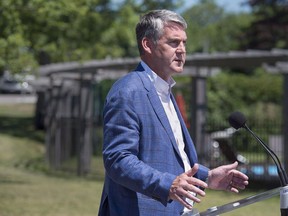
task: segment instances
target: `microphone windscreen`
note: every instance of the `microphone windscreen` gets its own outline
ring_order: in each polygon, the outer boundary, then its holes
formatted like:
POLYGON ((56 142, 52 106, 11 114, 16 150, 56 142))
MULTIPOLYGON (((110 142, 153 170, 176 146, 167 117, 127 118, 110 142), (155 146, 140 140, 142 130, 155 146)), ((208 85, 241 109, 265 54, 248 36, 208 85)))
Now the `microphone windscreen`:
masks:
POLYGON ((241 112, 237 111, 236 111, 232 113, 231 113, 228 119, 228 120, 230 124, 233 128, 238 129, 244 126, 246 122, 246 118, 241 112))

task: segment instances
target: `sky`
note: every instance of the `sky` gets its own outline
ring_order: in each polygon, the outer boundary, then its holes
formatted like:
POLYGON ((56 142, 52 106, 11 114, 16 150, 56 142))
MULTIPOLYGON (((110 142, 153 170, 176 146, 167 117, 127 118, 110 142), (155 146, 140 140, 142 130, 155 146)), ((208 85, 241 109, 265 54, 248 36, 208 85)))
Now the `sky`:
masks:
MULTIPOLYGON (((249 12, 250 10, 249 6, 245 5, 242 5, 244 1, 245 2, 248 0, 215 0, 215 1, 218 5, 222 7, 228 12, 232 12, 236 13, 243 12, 249 12)), ((200 1, 198 0, 186 0, 185 3, 186 4, 185 7, 189 7, 193 5, 198 3, 200 1)))
MULTIPOLYGON (((241 12, 248 12, 250 11, 250 7, 246 5, 241 5, 244 3, 248 1, 249 0, 214 0, 216 3, 217 4, 222 7, 228 12, 238 13, 241 12)), ((185 0, 184 7, 185 8, 191 7, 199 2, 199 0, 185 0)), ((116 5, 124 1, 122 0, 112 0, 113 4, 117 4, 116 5)), ((181 9, 180 9, 181 11, 183 10, 181 9)))

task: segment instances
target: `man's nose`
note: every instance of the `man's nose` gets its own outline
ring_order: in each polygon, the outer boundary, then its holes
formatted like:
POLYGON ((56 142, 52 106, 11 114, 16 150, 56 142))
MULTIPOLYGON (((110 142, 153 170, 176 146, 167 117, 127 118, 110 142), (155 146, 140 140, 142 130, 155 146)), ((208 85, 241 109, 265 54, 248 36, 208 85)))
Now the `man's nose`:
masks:
POLYGON ((179 45, 177 49, 178 52, 181 53, 186 53, 186 46, 184 42, 180 42, 182 43, 179 43, 179 45))

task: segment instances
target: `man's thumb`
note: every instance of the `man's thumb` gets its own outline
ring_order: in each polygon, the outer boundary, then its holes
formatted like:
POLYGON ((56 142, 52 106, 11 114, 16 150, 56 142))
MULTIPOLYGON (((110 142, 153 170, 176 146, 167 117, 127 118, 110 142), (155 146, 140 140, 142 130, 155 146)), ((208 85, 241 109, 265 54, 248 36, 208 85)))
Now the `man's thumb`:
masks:
POLYGON ((238 162, 236 161, 232 164, 227 165, 227 168, 230 169, 236 169, 238 165, 238 162))
POLYGON ((191 177, 195 175, 197 172, 199 168, 199 164, 195 163, 193 167, 185 173, 187 174, 187 175, 191 177))

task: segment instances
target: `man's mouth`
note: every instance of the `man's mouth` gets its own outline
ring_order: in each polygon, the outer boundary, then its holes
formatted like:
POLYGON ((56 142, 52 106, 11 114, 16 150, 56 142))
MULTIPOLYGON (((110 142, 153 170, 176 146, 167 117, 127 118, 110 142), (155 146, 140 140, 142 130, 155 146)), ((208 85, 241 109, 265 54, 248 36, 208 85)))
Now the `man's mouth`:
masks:
POLYGON ((184 63, 184 61, 180 59, 176 59, 175 61, 180 65, 183 65, 184 63))

